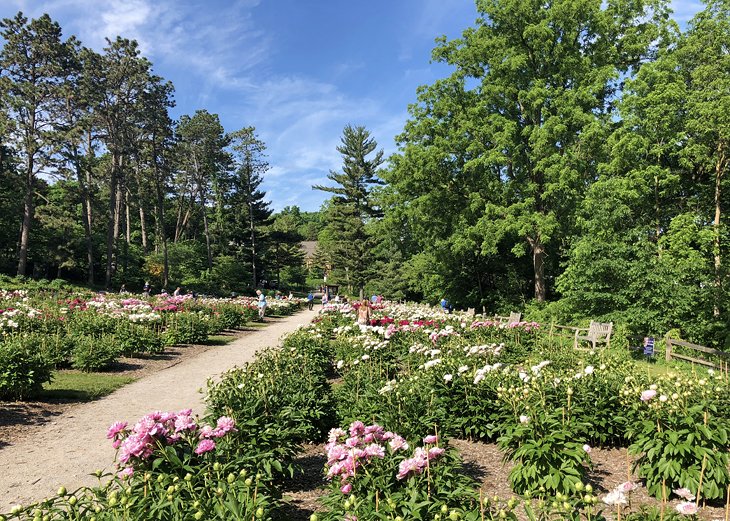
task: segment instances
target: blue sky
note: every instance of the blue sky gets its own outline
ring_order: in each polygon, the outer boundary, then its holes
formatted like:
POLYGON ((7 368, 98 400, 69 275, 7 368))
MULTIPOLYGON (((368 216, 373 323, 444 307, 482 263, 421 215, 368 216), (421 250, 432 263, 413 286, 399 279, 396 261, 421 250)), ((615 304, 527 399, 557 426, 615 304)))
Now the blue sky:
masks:
MULTIPOLYGON (((173 118, 202 109, 218 114, 229 132, 252 124, 267 145, 270 168, 263 185, 275 210, 294 204, 305 210, 317 210, 328 194, 310 189, 313 184, 325 183, 329 169, 337 170, 342 162, 336 150, 344 125, 365 125, 387 154, 395 151, 394 139, 406 122, 408 105, 416 100, 416 88, 449 74, 445 65, 429 63, 435 36, 456 37, 478 17, 472 0, 372 0, 365 2, 337 0, 1 0, 0 17, 13 16, 19 9, 32 18, 45 12, 60 23, 66 35, 76 34, 84 45, 102 51, 105 37, 122 36, 138 40, 144 54, 152 61, 156 73, 173 82, 177 106, 173 110, 173 118)), ((700 1, 674 0, 675 18, 683 23, 703 7, 700 1)))

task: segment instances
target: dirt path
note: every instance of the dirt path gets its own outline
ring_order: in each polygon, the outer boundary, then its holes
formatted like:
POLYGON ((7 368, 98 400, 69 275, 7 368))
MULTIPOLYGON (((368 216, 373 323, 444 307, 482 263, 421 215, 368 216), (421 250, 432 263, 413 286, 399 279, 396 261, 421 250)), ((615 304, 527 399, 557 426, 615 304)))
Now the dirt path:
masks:
POLYGON ((157 410, 178 410, 191 407, 196 414, 204 414, 203 396, 200 391, 205 389, 207 378, 218 375, 234 366, 252 361, 257 350, 276 345, 282 335, 295 329, 298 325, 308 323, 317 313, 305 310, 295 315, 281 319, 272 319, 270 324, 227 345, 206 351, 197 356, 132 383, 100 400, 77 406, 45 425, 34 435, 0 448, 0 513, 8 511, 12 505, 39 500, 54 493, 61 484, 72 490, 79 486, 96 484, 96 478, 89 475, 96 470, 113 470, 114 450, 105 436, 108 426, 117 421, 134 422, 146 413, 157 410))

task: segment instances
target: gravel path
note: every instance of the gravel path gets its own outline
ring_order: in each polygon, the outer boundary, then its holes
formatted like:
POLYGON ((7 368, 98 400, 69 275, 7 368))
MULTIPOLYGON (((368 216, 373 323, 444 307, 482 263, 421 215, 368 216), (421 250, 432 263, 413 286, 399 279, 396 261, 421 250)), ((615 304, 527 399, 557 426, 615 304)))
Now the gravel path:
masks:
POLYGON ((265 328, 244 336, 229 344, 208 351, 128 385, 100 400, 79 405, 46 425, 36 434, 0 449, 0 513, 9 511, 12 505, 40 500, 54 493, 61 484, 72 490, 82 485, 95 485, 96 478, 89 475, 98 469, 113 470, 114 450, 105 436, 108 426, 117 421, 134 422, 146 413, 157 410, 178 410, 191 407, 196 414, 204 414, 203 391, 209 377, 219 375, 232 367, 252 361, 257 350, 277 345, 281 336, 310 321, 317 312, 305 310, 295 315, 281 319, 273 319, 265 328))

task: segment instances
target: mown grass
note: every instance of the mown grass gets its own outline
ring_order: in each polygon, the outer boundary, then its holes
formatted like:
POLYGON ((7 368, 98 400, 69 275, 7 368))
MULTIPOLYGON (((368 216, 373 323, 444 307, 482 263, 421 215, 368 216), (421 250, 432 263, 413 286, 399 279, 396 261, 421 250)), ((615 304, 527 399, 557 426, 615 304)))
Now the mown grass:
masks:
POLYGON ((207 341, 203 344, 208 345, 220 346, 225 345, 235 340, 237 337, 230 335, 210 335, 207 341))
POLYGON ((76 401, 91 401, 107 395, 119 388, 134 381, 134 377, 104 373, 89 373, 73 370, 54 371, 52 382, 45 384, 40 399, 53 400, 76 401))

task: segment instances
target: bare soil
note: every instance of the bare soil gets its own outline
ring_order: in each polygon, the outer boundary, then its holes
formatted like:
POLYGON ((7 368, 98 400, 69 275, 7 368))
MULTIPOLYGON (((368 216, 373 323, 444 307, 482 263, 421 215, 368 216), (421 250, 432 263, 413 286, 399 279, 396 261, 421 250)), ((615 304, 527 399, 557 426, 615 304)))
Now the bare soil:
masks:
MULTIPOLYGON (((327 491, 327 484, 323 471, 326 460, 324 444, 305 445, 295 463, 302 469, 293 479, 285 481, 283 498, 286 503, 284 510, 285 519, 292 521, 307 521, 312 513, 322 511, 323 507, 319 500, 327 491)), ((514 496, 509 484, 509 474, 512 467, 511 463, 503 461, 503 454, 496 444, 453 439, 448 443, 458 449, 463 461, 463 472, 477 482, 484 496, 489 497, 497 496, 504 500, 514 496)), ((594 493, 601 498, 620 484, 629 481, 641 482, 636 476, 630 473, 631 462, 626 449, 594 449, 590 452, 594 467, 588 475, 587 481, 594 487, 594 493)), ((703 505, 699 518, 706 520, 725 519, 725 509, 723 504, 703 505)), ((632 494, 632 504, 660 506, 660 502, 647 495, 645 488, 641 487, 632 494)), ((680 502, 675 498, 664 507, 668 513, 680 502)), ((517 515, 522 520, 528 520, 527 516, 518 508, 517 515)))

